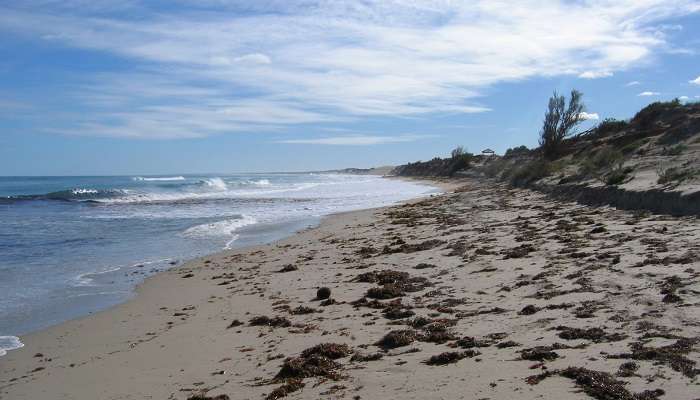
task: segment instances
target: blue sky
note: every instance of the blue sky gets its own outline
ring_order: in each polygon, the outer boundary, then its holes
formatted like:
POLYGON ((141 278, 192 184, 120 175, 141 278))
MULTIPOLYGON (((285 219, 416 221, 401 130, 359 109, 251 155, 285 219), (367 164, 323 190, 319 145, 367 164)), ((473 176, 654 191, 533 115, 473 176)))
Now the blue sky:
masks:
POLYGON ((700 2, 683 0, 562 1, 354 0, 159 1, 11 0, 0 3, 0 175, 69 175, 211 173, 307 170, 387 165, 445 155, 458 144, 476 153, 487 146, 499 152, 521 144, 534 147, 548 96, 555 90, 566 93, 573 88, 583 91, 591 124, 605 117, 628 118, 647 103, 679 97, 685 101, 700 101, 700 2))

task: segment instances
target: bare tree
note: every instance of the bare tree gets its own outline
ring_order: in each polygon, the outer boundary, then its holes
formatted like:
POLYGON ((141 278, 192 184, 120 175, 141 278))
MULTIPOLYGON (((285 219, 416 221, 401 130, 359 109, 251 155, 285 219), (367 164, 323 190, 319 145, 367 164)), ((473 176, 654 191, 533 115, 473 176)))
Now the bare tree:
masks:
POLYGON ((451 151, 451 158, 456 159, 454 158, 458 158, 465 154, 465 150, 464 150, 463 146, 459 146, 457 147, 451 151))
POLYGON ((544 155, 548 159, 556 158, 561 149, 562 141, 571 134, 573 130, 582 120, 581 115, 585 111, 585 106, 582 101, 582 93, 574 89, 571 91, 571 95, 568 106, 566 106, 566 98, 560 95, 555 91, 549 100, 548 109, 545 116, 539 142, 544 155))

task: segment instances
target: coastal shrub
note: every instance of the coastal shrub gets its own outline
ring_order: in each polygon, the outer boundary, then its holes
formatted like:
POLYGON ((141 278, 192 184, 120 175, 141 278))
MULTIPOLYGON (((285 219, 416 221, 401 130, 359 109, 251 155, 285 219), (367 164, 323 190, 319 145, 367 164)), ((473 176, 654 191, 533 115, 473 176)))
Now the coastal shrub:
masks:
POLYGON ((657 169, 657 173, 658 177, 657 183, 663 185, 671 183, 680 183, 685 180, 689 179, 693 177, 697 174, 697 171, 689 168, 685 169, 677 167, 671 167, 665 169, 661 168, 657 169))
POLYGON ((600 137, 605 136, 614 133, 620 132, 628 126, 628 122, 623 120, 618 120, 614 118, 606 118, 595 128, 594 135, 600 137))
POLYGON ((619 185, 627 181, 628 176, 634 169, 630 167, 622 167, 621 164, 618 168, 614 168, 608 173, 604 177, 604 184, 611 186, 619 185))
POLYGON ((552 167, 551 163, 545 160, 535 160, 516 168, 510 173, 509 179, 512 186, 525 186, 538 180, 550 175, 552 171, 552 167))
POLYGON ((669 156, 677 156, 681 154, 687 150, 687 146, 683 144, 679 144, 668 148, 664 148, 663 152, 662 150, 662 155, 669 156))
POLYGON ((650 104, 642 109, 632 118, 631 122, 636 124, 645 129, 651 128, 662 115, 666 112, 682 106, 678 98, 668 102, 655 102, 650 104))
POLYGON ((522 145, 517 147, 507 149, 504 155, 505 158, 508 158, 521 156, 525 156, 529 155, 531 151, 526 146, 522 145))
POLYGON ((585 109, 582 99, 582 93, 572 89, 568 106, 566 104, 566 98, 560 95, 555 91, 549 100, 548 106, 540 133, 540 138, 539 143, 545 158, 552 160, 558 157, 561 151, 562 143, 572 132, 573 130, 582 120, 581 116, 585 109))
POLYGON ((640 147, 648 142, 648 139, 642 139, 627 144, 620 148, 620 152, 624 155, 628 155, 636 152, 641 154, 640 147))
POLYGON ((593 176, 600 175, 601 171, 612 169, 617 163, 618 167, 622 162, 623 157, 622 152, 610 146, 605 146, 596 151, 591 153, 583 162, 581 168, 581 174, 585 176, 593 176))

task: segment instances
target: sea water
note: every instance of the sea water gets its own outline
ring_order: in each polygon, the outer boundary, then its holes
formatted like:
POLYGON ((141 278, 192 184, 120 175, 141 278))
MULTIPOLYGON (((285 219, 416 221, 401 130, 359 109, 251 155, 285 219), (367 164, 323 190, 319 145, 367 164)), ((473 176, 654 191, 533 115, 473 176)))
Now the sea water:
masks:
POLYGON ((334 174, 300 173, 288 174, 135 176, 103 177, 0 177, 0 356, 8 349, 22 347, 17 336, 100 310, 128 299, 136 285, 148 276, 193 258, 221 250, 274 241, 317 223, 320 217, 337 212, 382 206, 434 192, 435 188, 415 183, 370 176, 334 174))

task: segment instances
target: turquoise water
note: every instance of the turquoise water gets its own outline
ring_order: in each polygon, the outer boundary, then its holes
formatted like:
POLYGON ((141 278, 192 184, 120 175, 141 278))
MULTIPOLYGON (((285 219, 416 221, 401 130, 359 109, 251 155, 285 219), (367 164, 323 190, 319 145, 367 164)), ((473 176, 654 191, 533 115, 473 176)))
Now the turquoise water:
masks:
POLYGON ((318 222, 320 217, 336 212, 380 206, 435 192, 434 188, 418 184, 369 176, 306 173, 296 174, 178 176, 66 177, 0 177, 0 294, 0 350, 19 346, 16 336, 97 311, 126 300, 133 294, 133 288, 147 276, 192 258, 225 249, 273 241, 318 222))

